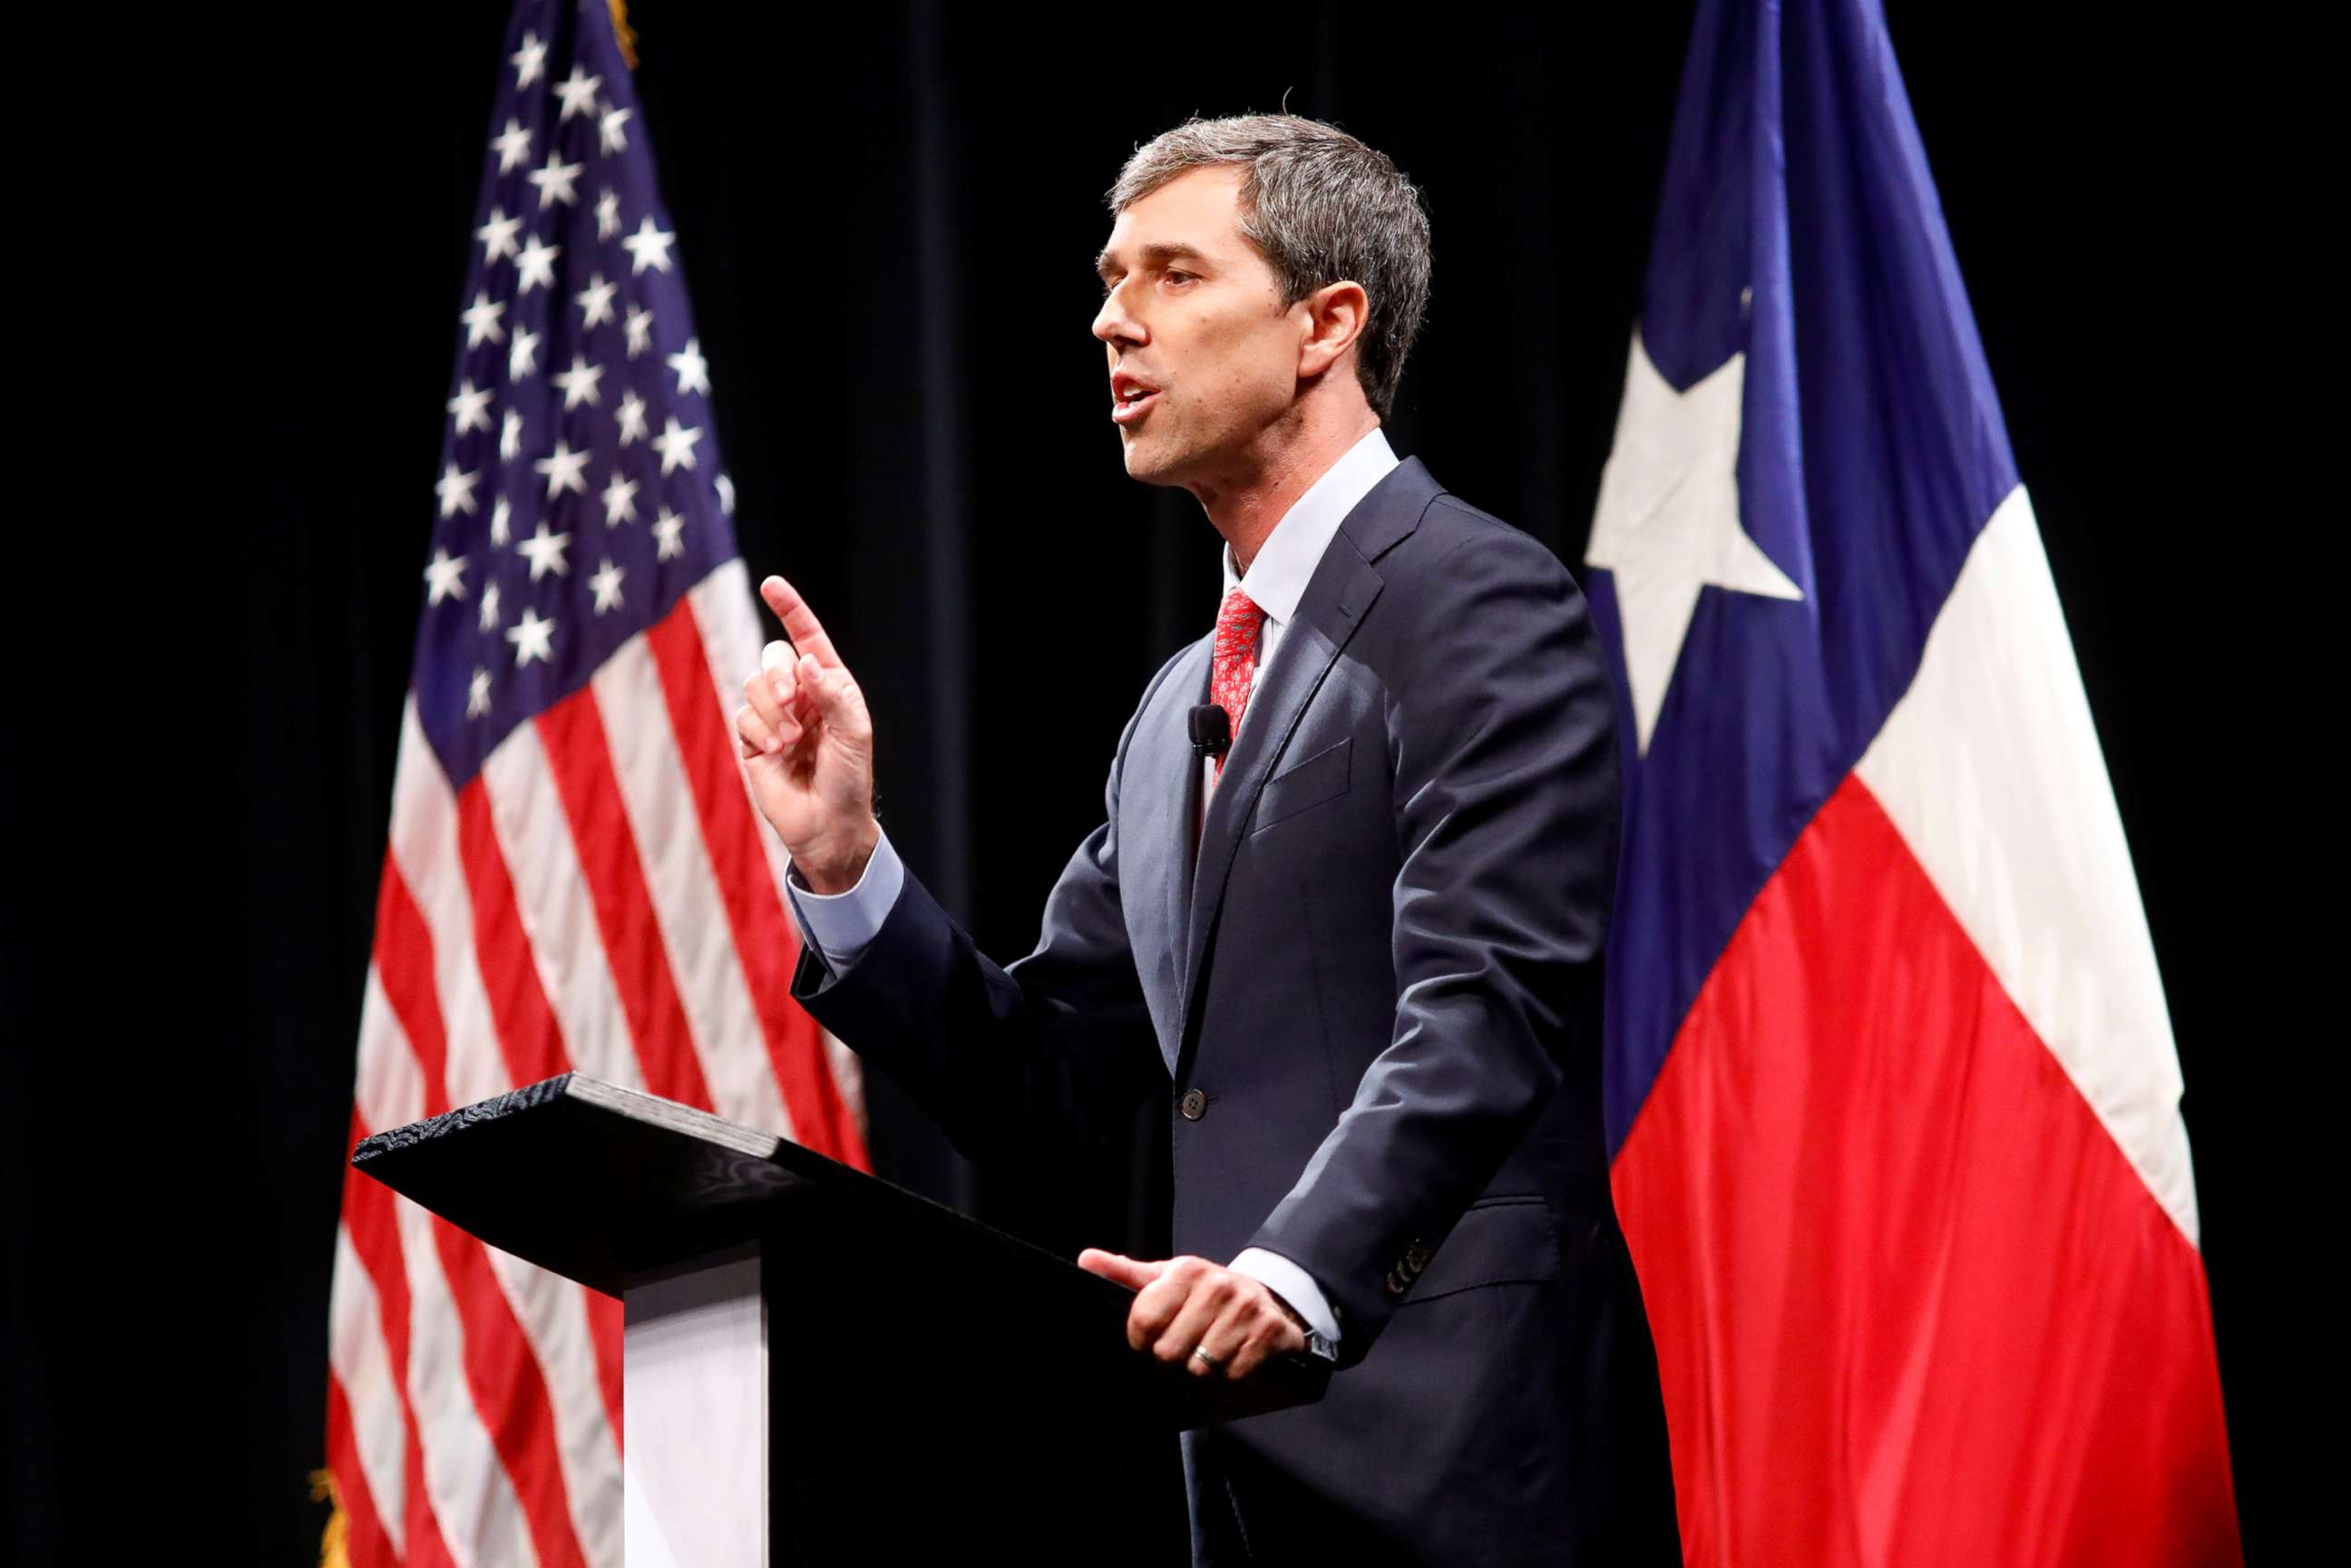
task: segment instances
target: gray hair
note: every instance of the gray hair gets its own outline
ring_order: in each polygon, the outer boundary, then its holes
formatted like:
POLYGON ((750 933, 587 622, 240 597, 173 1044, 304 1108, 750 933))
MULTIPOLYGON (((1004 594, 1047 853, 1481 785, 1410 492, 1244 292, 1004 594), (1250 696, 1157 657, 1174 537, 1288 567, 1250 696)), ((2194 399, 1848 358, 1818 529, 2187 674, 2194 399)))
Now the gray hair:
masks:
POLYGON ((1106 198, 1116 214, 1191 169, 1235 165, 1246 171, 1239 192, 1242 232, 1270 264, 1285 295, 1285 306, 1296 304, 1318 287, 1342 280, 1358 282, 1368 296, 1369 319, 1356 345, 1358 375, 1369 404, 1383 419, 1388 414, 1405 359, 1426 315, 1431 267, 1429 224, 1416 190, 1388 157, 1329 124, 1283 113, 1190 120, 1153 139, 1133 153, 1106 198))

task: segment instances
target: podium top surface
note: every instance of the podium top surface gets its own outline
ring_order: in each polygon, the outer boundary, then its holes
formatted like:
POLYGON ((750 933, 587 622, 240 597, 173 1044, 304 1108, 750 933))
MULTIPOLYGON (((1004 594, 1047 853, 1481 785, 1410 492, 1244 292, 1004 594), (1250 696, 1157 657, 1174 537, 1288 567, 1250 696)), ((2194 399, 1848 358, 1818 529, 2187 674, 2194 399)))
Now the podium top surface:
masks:
POLYGON ((572 1072, 365 1139, 353 1153, 354 1166, 492 1246, 609 1295, 728 1247, 758 1241, 771 1259, 770 1280, 790 1278, 794 1291, 928 1293, 940 1277, 989 1281, 1002 1295, 1023 1302, 1040 1339, 1070 1349, 1089 1373, 1110 1366, 1180 1427, 1229 1419, 1318 1399, 1329 1375, 1323 1363, 1285 1357, 1240 1385, 1195 1377, 1149 1363, 1126 1347, 1123 1323, 1134 1292, 1053 1254, 783 1138, 641 1092, 572 1072))
POLYGON ((872 1179, 787 1140, 649 1094, 571 1072, 364 1139, 353 1155, 354 1166, 494 1246, 604 1293, 620 1296, 631 1279, 759 1235, 772 1203, 793 1189, 872 1179))

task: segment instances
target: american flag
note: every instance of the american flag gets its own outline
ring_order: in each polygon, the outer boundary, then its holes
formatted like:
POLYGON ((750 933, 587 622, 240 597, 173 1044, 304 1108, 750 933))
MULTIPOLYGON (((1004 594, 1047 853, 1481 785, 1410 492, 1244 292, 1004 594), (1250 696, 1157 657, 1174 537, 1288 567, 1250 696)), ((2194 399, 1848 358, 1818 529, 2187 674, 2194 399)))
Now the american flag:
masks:
MULTIPOLYGON (((433 512, 434 528, 361 1022, 351 1140, 575 1068, 785 1134, 839 1159, 864 1165, 854 1062, 789 999, 798 936, 782 902, 782 851, 758 821, 739 775, 728 716, 761 642, 711 415, 710 388, 632 79, 605 5, 520 0, 510 24, 483 177, 433 512)), ((621 1304, 490 1249, 365 1177, 351 1176, 338 1232, 331 1315, 328 1448, 352 1563, 617 1565, 622 1562, 621 1304)))

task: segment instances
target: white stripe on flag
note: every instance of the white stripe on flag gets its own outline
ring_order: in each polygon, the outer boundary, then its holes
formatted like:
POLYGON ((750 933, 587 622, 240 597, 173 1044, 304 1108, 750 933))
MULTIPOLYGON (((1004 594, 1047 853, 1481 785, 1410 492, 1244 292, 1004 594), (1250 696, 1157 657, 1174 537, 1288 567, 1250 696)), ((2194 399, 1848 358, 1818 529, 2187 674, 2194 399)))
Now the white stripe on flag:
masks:
POLYGON ((766 1051, 764 1035, 726 922, 725 902, 695 812, 653 658, 642 633, 624 643, 590 678, 626 813, 643 860, 648 890, 716 1113, 753 1127, 791 1136, 791 1124, 766 1051))
POLYGON ((377 1294, 353 1247, 347 1228, 339 1223, 330 1301, 329 1370, 345 1395, 361 1479, 372 1499, 372 1510, 397 1552, 404 1558, 404 1480, 405 1420, 384 1340, 377 1294))
POLYGON ((462 1331, 432 1236, 430 1214, 402 1199, 395 1207, 412 1302, 411 1402, 419 1418, 428 1490, 459 1568, 504 1568, 538 1563, 519 1500, 476 1408, 464 1369, 462 1331))
MULTIPOLYGON (((411 1305, 408 1397, 419 1421, 426 1492, 459 1568, 504 1568, 537 1563, 520 1504, 474 1402, 463 1364, 463 1335, 424 1210, 402 1197, 392 1200, 411 1305)), ((371 968, 361 1023, 361 1061, 374 1069, 361 1078, 360 1117, 371 1130, 404 1125, 423 1114, 423 1083, 413 1051, 371 968)))
MULTIPOLYGON (((413 694, 403 707, 391 827, 392 854, 429 930, 433 945, 434 984, 446 1040, 445 1083, 449 1109, 457 1108, 507 1091, 513 1086, 500 1052, 475 952, 471 901, 459 852, 457 815, 450 784, 423 734, 413 694)), ((370 1121, 379 1130, 402 1124, 370 1121)))
POLYGON ((515 728, 486 758, 483 776, 494 828, 515 889, 518 915, 572 1064, 591 1076, 640 1091, 645 1085, 598 926, 594 905, 538 729, 524 724, 515 728))
POLYGON ((2179 1228, 2194 1244, 2199 1228, 2189 1144, 2179 1104, 2183 1086, 2157 962, 2116 801, 2029 498, 2021 486, 2003 501, 1977 540, 1930 632, 1917 675, 1856 768, 2006 990, 2179 1228))

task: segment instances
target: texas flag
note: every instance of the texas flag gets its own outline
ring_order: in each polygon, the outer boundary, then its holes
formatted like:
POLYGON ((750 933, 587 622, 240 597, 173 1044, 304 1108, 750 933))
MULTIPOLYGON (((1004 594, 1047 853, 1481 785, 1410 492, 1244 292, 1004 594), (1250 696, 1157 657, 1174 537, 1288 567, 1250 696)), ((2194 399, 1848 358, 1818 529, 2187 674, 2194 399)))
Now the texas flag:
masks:
POLYGON ((2241 1559, 2175 1045, 2129 855, 2060 608, 1876 0, 1702 0, 1684 77, 1643 308, 1589 549, 1591 597, 1614 654, 1628 766, 1620 899, 1611 951, 1607 1105, 1615 1189, 1657 1342, 1687 1560, 1706 1564, 2230 1564, 2241 1559))

